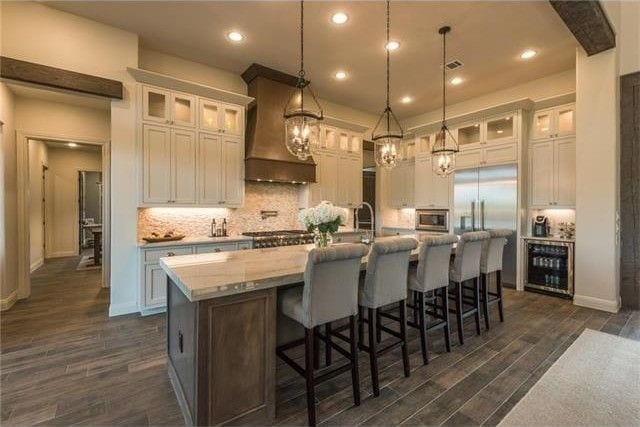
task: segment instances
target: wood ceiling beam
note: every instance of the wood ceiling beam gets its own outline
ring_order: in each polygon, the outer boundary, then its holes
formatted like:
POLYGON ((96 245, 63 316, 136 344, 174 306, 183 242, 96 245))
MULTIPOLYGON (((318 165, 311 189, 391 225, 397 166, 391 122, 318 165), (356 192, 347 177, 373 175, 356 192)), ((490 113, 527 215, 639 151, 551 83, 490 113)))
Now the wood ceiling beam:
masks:
POLYGON ((122 83, 118 81, 81 73, 75 72, 1 56, 0 59, 0 77, 7 79, 40 85, 49 87, 116 99, 123 99, 123 87, 122 83))
POLYGON ((581 45, 589 56, 596 54, 615 47, 615 34, 599 0, 584 0, 580 1, 564 0, 549 0, 552 6, 581 45))

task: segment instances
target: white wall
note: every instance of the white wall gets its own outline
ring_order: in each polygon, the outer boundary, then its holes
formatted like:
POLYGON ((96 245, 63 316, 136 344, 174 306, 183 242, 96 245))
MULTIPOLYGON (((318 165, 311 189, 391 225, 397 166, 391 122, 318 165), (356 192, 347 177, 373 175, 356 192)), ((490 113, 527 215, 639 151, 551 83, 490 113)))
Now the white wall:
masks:
POLYGON ((0 82, 0 121, 3 121, 0 148, 0 189, 3 193, 0 199, 0 308, 5 309, 10 307, 17 297, 17 285, 18 261, 16 256, 17 250, 17 210, 16 161, 16 147, 14 105, 14 95, 4 82, 0 82))
POLYGON ((618 52, 619 74, 622 75, 640 71, 640 1, 618 1, 608 0, 603 2, 604 9, 616 33, 616 51, 618 52))
POLYGON ((82 170, 97 171, 101 170, 101 159, 100 152, 96 150, 90 151, 79 149, 50 147, 48 153, 48 164, 46 196, 46 257, 51 258, 77 255, 78 251, 78 222, 78 171, 82 170))
POLYGON ((29 196, 30 206, 29 210, 30 266, 30 271, 33 271, 43 264, 45 256, 44 249, 45 236, 43 232, 44 212, 44 207, 42 203, 43 195, 43 166, 48 166, 48 150, 46 144, 40 141, 34 140, 29 140, 29 196))

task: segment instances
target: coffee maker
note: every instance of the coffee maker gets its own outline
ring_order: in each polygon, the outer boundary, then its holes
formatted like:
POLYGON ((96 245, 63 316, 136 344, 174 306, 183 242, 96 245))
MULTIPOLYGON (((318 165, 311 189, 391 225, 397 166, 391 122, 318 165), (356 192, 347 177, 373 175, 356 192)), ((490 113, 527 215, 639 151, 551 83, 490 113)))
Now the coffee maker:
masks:
POLYGON ((543 215, 538 215, 533 219, 532 230, 532 235, 535 237, 548 237, 550 229, 550 222, 548 217, 543 215))

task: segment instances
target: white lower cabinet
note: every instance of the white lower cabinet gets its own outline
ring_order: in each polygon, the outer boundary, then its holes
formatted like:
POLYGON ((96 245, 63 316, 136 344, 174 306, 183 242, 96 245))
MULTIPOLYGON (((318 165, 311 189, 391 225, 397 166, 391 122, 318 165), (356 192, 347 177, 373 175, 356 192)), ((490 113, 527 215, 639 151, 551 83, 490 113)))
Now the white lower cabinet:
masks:
POLYGON ((530 207, 539 209, 552 207, 571 208, 575 207, 575 138, 569 138, 531 143, 529 150, 529 187, 530 207))
POLYGON ((166 274, 159 264, 159 259, 163 257, 167 257, 194 254, 223 252, 247 249, 251 249, 252 243, 249 241, 241 241, 239 242, 230 242, 210 244, 204 243, 191 245, 171 246, 159 248, 140 248, 140 275, 139 298, 139 306, 140 312, 144 315, 157 313, 165 310, 166 306, 166 298, 167 278, 166 274))
POLYGON ((452 176, 442 177, 437 175, 433 170, 433 157, 429 156, 420 155, 416 157, 415 166, 415 201, 415 208, 436 208, 449 209, 451 197, 452 183, 452 176))

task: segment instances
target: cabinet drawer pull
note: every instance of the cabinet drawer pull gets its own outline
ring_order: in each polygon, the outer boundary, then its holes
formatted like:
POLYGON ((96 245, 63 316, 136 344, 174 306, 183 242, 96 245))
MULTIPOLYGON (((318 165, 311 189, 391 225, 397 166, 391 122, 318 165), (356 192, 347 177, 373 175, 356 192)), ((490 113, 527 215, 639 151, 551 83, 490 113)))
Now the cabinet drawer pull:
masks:
POLYGON ((184 349, 183 345, 184 345, 183 335, 181 331, 178 331, 178 348, 180 353, 184 353, 184 349))
POLYGON ((221 204, 225 204, 227 202, 223 201, 220 201, 217 203, 221 204))
POLYGON ((214 252, 218 253, 216 252, 221 252, 221 249, 220 248, 216 248, 215 247, 214 252))
POLYGON ((170 257, 175 256, 175 253, 173 252, 167 252, 167 256, 170 257))

